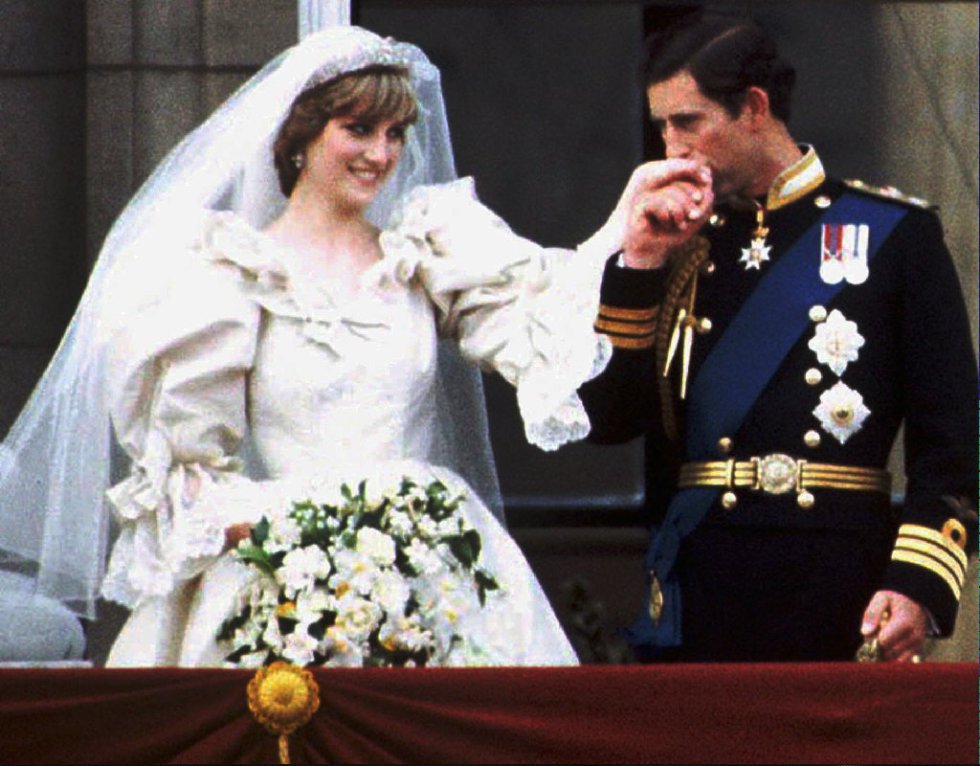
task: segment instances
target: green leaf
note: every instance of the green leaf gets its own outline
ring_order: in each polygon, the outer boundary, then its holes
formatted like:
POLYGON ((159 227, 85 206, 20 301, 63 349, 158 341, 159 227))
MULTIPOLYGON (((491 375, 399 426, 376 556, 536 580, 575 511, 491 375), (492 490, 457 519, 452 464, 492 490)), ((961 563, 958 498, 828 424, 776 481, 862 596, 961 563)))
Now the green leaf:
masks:
POLYGON ((474 529, 470 529, 462 535, 467 540, 473 551, 473 558, 474 562, 479 556, 482 548, 482 541, 478 532, 474 529))
POLYGON ((259 522, 252 527, 250 536, 254 545, 260 547, 266 542, 269 536, 270 522, 267 517, 263 516, 259 522))
POLYGON ((495 578, 489 573, 481 569, 477 569, 473 571, 475 579, 478 584, 488 590, 497 590, 499 586, 495 578))
POLYGON ((452 552, 464 567, 468 569, 474 565, 479 555, 481 547, 481 540, 478 532, 471 529, 462 534, 446 537, 444 540, 452 552))
POLYGON ((275 576, 275 570, 277 566, 273 561, 269 553, 262 548, 253 546, 241 546, 235 550, 236 556, 243 561, 255 567, 261 571, 273 577, 275 576))

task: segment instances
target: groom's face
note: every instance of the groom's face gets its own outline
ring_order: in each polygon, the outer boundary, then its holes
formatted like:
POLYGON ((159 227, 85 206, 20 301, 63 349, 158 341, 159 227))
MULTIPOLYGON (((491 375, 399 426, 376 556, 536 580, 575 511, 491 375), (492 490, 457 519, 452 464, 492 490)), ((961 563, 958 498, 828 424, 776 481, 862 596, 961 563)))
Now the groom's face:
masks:
POLYGON ((668 79, 651 85, 647 91, 651 119, 664 140, 667 158, 691 159, 711 168, 715 198, 723 198, 742 193, 752 178, 751 168, 754 150, 744 108, 735 118, 721 105, 705 96, 692 76, 685 70, 668 79))

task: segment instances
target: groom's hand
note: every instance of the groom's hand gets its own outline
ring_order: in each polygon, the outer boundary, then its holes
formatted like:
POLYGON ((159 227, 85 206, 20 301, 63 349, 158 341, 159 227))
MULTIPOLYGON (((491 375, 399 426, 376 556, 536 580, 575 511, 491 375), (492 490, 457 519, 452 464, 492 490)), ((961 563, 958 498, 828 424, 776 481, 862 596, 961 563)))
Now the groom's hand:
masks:
POLYGON ((644 164, 634 171, 624 196, 628 207, 623 247, 625 264, 630 268, 647 269, 659 268, 666 263, 670 251, 696 234, 707 219, 713 204, 710 169, 691 160, 669 159, 644 164))

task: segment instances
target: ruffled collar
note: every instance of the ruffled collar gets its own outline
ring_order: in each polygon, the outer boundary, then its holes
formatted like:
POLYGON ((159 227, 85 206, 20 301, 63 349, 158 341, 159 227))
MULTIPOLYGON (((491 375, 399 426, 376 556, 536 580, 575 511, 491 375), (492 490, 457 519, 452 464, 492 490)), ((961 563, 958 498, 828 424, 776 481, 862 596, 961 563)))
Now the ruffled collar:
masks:
POLYGON ((331 348, 336 353, 343 354, 351 335, 363 338, 388 326, 377 317, 378 299, 371 291, 370 285, 374 278, 368 276, 374 267, 362 277, 363 290, 346 300, 339 300, 328 291, 292 278, 280 245, 233 212, 220 210, 208 218, 200 242, 200 251, 211 261, 229 268, 237 275, 240 287, 246 295, 272 314, 302 322, 302 332, 308 339, 331 348))

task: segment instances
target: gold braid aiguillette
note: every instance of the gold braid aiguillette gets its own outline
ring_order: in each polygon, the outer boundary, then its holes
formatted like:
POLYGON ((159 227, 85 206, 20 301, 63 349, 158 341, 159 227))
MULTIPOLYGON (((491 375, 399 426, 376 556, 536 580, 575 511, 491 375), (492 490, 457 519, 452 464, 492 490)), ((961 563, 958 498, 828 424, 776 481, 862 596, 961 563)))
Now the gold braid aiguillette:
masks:
POLYGON ((682 343, 682 368, 678 395, 681 400, 686 396, 687 376, 694 331, 700 329, 703 322, 694 315, 698 276, 701 266, 708 258, 710 247, 708 240, 700 236, 695 236, 671 254, 671 273, 668 279, 666 294, 659 316, 655 344, 657 370, 661 372, 659 379, 659 388, 662 410, 662 420, 665 433, 669 439, 674 440, 678 437, 676 406, 669 373, 678 347, 682 343))

